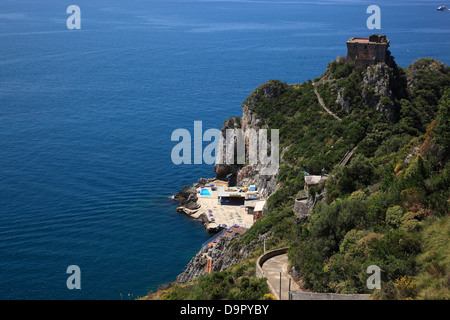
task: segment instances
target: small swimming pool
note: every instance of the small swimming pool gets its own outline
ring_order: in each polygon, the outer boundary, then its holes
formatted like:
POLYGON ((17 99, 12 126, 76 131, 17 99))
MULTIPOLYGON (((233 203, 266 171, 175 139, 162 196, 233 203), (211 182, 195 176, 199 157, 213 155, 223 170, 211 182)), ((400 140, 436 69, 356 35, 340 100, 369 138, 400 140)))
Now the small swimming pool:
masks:
POLYGON ((202 189, 200 195, 211 195, 210 191, 207 189, 202 189))

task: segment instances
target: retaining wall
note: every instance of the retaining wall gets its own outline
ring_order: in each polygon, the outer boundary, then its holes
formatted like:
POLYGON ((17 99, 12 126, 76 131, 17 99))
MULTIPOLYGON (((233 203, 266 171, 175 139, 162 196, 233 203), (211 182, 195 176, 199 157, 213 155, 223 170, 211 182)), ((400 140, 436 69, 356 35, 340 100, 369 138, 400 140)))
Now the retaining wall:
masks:
POLYGON ((256 277, 261 278, 265 277, 264 273, 262 269, 262 264, 263 266, 264 262, 273 257, 278 255, 285 254, 288 250, 287 246, 286 248, 282 248, 269 251, 259 257, 256 263, 256 277))

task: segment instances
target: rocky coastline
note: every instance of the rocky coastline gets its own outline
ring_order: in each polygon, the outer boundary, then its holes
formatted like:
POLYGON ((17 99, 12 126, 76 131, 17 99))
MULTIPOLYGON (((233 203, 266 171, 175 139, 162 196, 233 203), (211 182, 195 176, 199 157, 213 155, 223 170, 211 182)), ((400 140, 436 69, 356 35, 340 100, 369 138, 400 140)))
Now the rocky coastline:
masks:
MULTIPOLYGON (((190 261, 183 272, 176 277, 175 283, 181 284, 190 282, 195 278, 203 274, 207 273, 207 261, 211 259, 211 271, 222 271, 230 267, 244 259, 252 252, 252 248, 258 243, 262 241, 262 238, 252 242, 242 248, 237 249, 229 244, 241 234, 235 233, 230 236, 219 238, 216 244, 212 247, 203 246, 198 252, 190 261)), ((197 188, 209 185, 218 181, 216 178, 201 178, 191 186, 185 186, 182 191, 176 194, 173 199, 179 202, 180 206, 176 208, 178 212, 185 214, 202 222, 205 227, 209 232, 214 233, 219 232, 218 228, 210 226, 210 222, 205 212, 199 213, 200 206, 198 203, 197 188)))
POLYGON ((208 185, 217 180, 214 178, 201 178, 191 186, 185 186, 182 191, 174 195, 173 199, 179 202, 180 206, 176 210, 181 213, 183 213, 190 217, 197 219, 202 222, 205 228, 210 232, 217 232, 218 230, 217 226, 211 224, 205 212, 198 213, 201 206, 198 202, 197 188, 202 187, 208 185))
MULTIPOLYGON (((411 190, 425 192, 424 186, 409 188, 413 178, 436 188, 430 195, 441 197, 439 189, 441 181, 428 179, 446 172, 426 172, 424 163, 432 164, 437 168, 445 163, 445 148, 431 142, 433 136, 443 140, 442 133, 446 123, 443 119, 448 93, 433 104, 437 118, 425 129, 426 119, 417 123, 424 127, 422 132, 411 126, 413 117, 399 114, 392 101, 403 96, 406 89, 412 94, 423 93, 419 81, 427 83, 448 83, 448 67, 433 59, 421 59, 405 69, 397 69, 394 63, 389 69, 383 64, 369 65, 362 76, 352 71, 359 85, 353 89, 365 108, 356 110, 366 115, 377 114, 370 130, 366 131, 341 128, 338 122, 329 117, 314 99, 328 95, 328 101, 345 121, 347 101, 339 91, 349 87, 344 77, 333 77, 334 73, 349 72, 344 65, 330 64, 326 71, 327 80, 321 82, 316 91, 310 81, 302 86, 291 86, 272 80, 258 87, 242 104, 243 114, 242 118, 228 118, 221 129, 223 138, 227 129, 268 129, 266 121, 256 118, 256 111, 265 114, 278 108, 286 101, 296 102, 303 97, 306 106, 305 114, 320 115, 311 125, 307 116, 299 124, 305 123, 306 132, 291 137, 298 139, 311 139, 310 143, 301 144, 293 140, 285 141, 280 154, 281 171, 269 176, 260 175, 263 165, 236 165, 218 164, 214 166, 215 179, 201 179, 175 195, 174 200, 179 201, 178 211, 201 220, 207 228, 213 212, 203 213, 211 203, 202 201, 211 196, 199 192, 198 188, 222 181, 231 186, 255 185, 258 192, 266 198, 281 190, 269 202, 271 210, 261 222, 243 235, 231 232, 208 241, 189 262, 185 268, 168 287, 173 287, 174 293, 183 292, 187 297, 190 290, 214 290, 219 278, 201 277, 197 283, 194 279, 207 273, 224 271, 234 279, 243 270, 247 270, 246 279, 253 276, 255 262, 261 251, 261 242, 269 240, 269 247, 289 235, 297 238, 292 246, 290 272, 294 278, 303 277, 308 289, 320 292, 325 289, 331 292, 346 293, 341 289, 364 292, 365 288, 340 280, 334 272, 322 273, 329 265, 349 279, 355 275, 341 266, 363 239, 379 242, 380 249, 373 248, 375 256, 359 255, 364 260, 354 260, 356 267, 364 271, 366 262, 373 258, 393 259, 394 264, 384 266, 392 273, 397 272, 399 264, 403 266, 403 254, 412 255, 408 248, 398 247, 399 259, 385 253, 383 247, 400 244, 397 237, 413 231, 423 218, 422 213, 416 216, 414 211, 403 213, 402 206, 407 206, 406 210, 414 210, 423 204, 399 200, 411 190), (334 169, 326 186, 317 187, 302 180, 310 172, 318 175, 322 162, 334 169), (334 244, 340 252, 328 252, 326 261, 315 253, 328 250, 330 236, 342 238, 334 244), (334 128, 337 133, 329 132, 330 140, 313 136, 307 131, 316 132, 325 125, 334 128), (305 150, 313 154, 306 168, 296 167, 298 154, 305 150), (374 157, 366 158, 361 152, 344 168, 356 148, 372 153, 374 157), (376 211, 377 217, 367 210, 374 202, 383 204, 383 210, 376 211), (377 182, 375 171, 379 168, 389 172, 377 182), (399 124, 384 123, 401 115, 399 124), (310 219, 311 212, 317 202, 323 202, 314 212, 314 218, 310 219), (370 233, 368 226, 380 228, 380 233, 370 233), (363 175, 368 180, 360 180, 361 167, 368 168, 363 175), (327 205, 325 196, 337 201, 327 205), (322 287, 324 281, 315 281, 323 278, 328 280, 327 287, 322 287), (289 229, 294 223, 300 226, 294 231, 289 229), (317 144, 320 148, 309 151, 313 144, 317 144), (358 131, 361 136, 355 141, 353 137, 358 131), (280 96, 286 99, 278 103, 276 99, 280 96), (352 244, 348 249, 341 243, 352 244), (401 132, 408 129, 408 136, 401 132), (379 160, 383 165, 374 166, 379 160), (387 195, 394 192, 396 198, 387 195), (388 214, 396 218, 387 219, 388 214), (412 172, 422 172, 418 176, 412 172)), ((387 290, 378 294, 378 298, 405 298, 400 294, 387 290)), ((417 99, 402 99, 402 110, 409 111, 417 99)), ((448 212, 444 201, 433 209, 441 215, 448 212)), ((289 130, 289 115, 276 114, 288 124, 282 128, 289 130)), ((360 127, 369 117, 352 117, 360 127)), ((419 211, 432 216, 432 209, 426 208, 419 211)), ((421 278, 430 276, 417 269, 421 278)), ((415 260, 424 256, 420 253, 415 253, 415 260)), ((215 209, 220 210, 215 197, 215 209)), ((416 270, 411 259, 411 270, 416 270)), ((236 287, 242 288, 238 280, 236 287)))
MULTIPOLYGON (((200 212, 200 206, 198 202, 197 188, 221 181, 229 186, 241 186, 254 184, 263 196, 268 197, 278 189, 277 180, 277 174, 270 176, 266 176, 259 174, 265 166, 261 164, 243 165, 215 164, 214 169, 216 178, 201 178, 191 186, 186 186, 172 198, 180 203, 177 211, 196 219, 200 220, 208 231, 213 232, 220 231, 214 227, 212 229, 208 217, 204 212, 200 212)), ((254 246, 263 241, 263 235, 241 248, 236 248, 228 245, 240 234, 236 234, 230 237, 220 239, 217 244, 210 248, 203 247, 190 261, 183 272, 177 276, 175 283, 186 283, 191 281, 196 277, 206 273, 207 259, 212 259, 211 271, 222 271, 244 259, 251 253, 254 246)), ((267 127, 264 121, 260 119, 252 112, 253 106, 262 100, 276 99, 279 95, 281 82, 269 81, 254 90, 242 105, 243 114, 241 118, 235 118, 231 117, 225 120, 221 130, 222 138, 226 138, 226 129, 241 129, 245 131, 249 129, 259 130, 267 127)), ((223 155, 227 151, 223 143, 223 155)), ((248 151, 248 140, 245 149, 248 151)))

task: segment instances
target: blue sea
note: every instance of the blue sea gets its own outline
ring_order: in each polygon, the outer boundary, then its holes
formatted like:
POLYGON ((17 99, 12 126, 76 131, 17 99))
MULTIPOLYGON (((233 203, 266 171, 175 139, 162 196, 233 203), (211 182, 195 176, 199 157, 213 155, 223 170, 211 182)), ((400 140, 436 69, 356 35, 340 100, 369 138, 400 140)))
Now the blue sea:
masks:
POLYGON ((405 67, 420 57, 433 57, 449 65, 450 61, 450 12, 436 12, 437 5, 449 5, 448 1, 366 1, 350 0, 288 1, 263 0, 259 1, 89 0, 1 0, 0 5, 0 299, 135 299, 175 279, 209 236, 201 223, 176 212, 177 203, 169 198, 200 177, 214 177, 212 165, 174 165, 171 159, 171 150, 178 143, 171 141, 171 132, 182 127, 193 133, 194 121, 202 121, 204 131, 211 128, 220 129, 224 120, 231 116, 241 116, 241 103, 259 85, 270 79, 299 83, 318 77, 337 56, 346 54, 346 40, 353 36, 368 36, 374 33, 386 34, 391 41, 390 49, 398 64, 405 67), (381 7, 381 30, 368 30, 366 8, 373 3, 381 7), (74 4, 81 8, 81 30, 68 30, 66 8, 74 4), (81 270, 81 289, 68 290, 66 268, 76 264, 81 270))

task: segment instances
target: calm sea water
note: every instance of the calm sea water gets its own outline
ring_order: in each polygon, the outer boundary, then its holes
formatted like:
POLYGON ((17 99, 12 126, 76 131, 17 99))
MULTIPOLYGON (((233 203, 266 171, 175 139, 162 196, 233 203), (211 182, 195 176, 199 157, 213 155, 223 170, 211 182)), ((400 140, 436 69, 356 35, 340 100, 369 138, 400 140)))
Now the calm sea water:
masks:
MULTIPOLYGON (((134 299, 176 278, 209 235, 200 223, 177 213, 170 196, 201 177, 213 177, 212 165, 174 165, 169 157, 175 142, 171 142, 171 133, 179 127, 193 131, 193 121, 202 120, 204 129, 219 128, 228 116, 241 116, 241 102, 260 84, 272 78, 298 84, 323 74, 328 62, 346 53, 345 41, 353 35, 367 36, 375 32, 366 29, 366 9, 372 1, 117 1, 54 0, 48 1, 2 0, 0 4, 0 299, 134 299), (71 3, 81 7, 82 30, 66 29, 66 9, 71 3), (81 267, 81 290, 68 290, 66 269, 70 264, 81 267)), ((396 1, 395 6, 385 1, 377 1, 382 10, 382 30, 376 30, 391 39, 391 51, 400 65, 406 66, 420 57, 433 57, 450 64, 450 12, 436 12, 436 4, 425 1, 396 1)))

